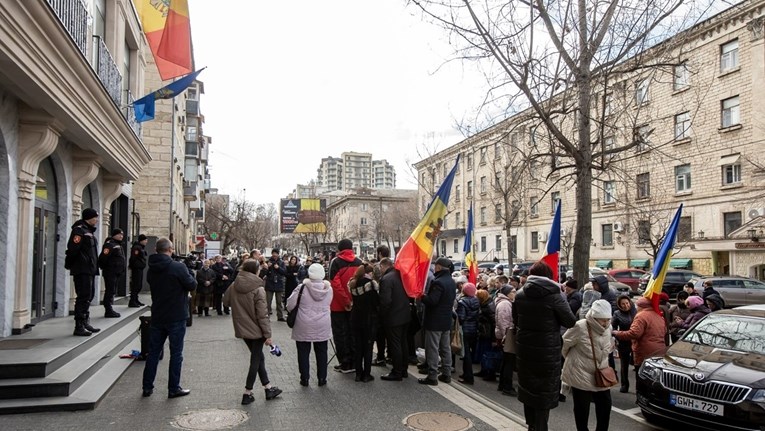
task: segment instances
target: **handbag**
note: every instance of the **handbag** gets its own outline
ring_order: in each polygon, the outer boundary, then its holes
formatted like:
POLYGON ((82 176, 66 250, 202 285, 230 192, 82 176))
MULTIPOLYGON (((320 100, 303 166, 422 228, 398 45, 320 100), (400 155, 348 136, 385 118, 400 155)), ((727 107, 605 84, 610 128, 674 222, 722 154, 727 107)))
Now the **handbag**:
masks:
POLYGON ((454 321, 453 329, 452 329, 450 345, 452 352, 457 353, 461 352, 463 345, 461 335, 461 330, 459 322, 459 319, 455 318, 454 321))
POLYGON ((588 334, 590 339, 594 365, 596 370, 594 375, 595 379, 595 386, 602 388, 610 388, 618 384, 618 378, 616 372, 612 367, 608 366, 604 368, 599 368, 597 363, 591 329, 588 323, 586 323, 588 330, 588 334))
POLYGON ((293 328, 295 324, 297 315, 299 308, 302 295, 305 285, 302 285, 300 289, 297 301, 294 309, 289 312, 287 318, 287 324, 289 328, 293 328))

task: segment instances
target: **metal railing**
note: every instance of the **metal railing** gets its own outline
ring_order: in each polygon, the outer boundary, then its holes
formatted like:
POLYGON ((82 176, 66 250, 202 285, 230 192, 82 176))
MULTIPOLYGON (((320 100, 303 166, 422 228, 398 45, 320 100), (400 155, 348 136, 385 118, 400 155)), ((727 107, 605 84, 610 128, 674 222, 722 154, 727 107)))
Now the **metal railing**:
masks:
POLYGON ((47 0, 51 7, 70 36, 82 54, 87 58, 88 13, 87 9, 81 0, 47 0))
POLYGON ((96 54, 96 72, 107 92, 117 106, 121 106, 121 99, 122 77, 116 64, 111 54, 103 40, 99 35, 93 35, 94 47, 96 54))
POLYGON ((132 94, 129 90, 125 90, 126 95, 125 100, 125 104, 122 109, 123 115, 131 128, 132 128, 137 137, 141 138, 141 133, 142 127, 140 122, 136 121, 135 111, 132 105, 135 100, 132 94))

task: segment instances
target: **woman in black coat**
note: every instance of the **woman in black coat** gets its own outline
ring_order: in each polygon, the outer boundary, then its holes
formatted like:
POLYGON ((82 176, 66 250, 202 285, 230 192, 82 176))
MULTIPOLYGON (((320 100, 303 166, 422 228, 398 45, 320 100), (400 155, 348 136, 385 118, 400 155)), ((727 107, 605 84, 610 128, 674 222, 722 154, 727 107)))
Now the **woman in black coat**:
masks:
MULTIPOLYGON (((613 313, 612 322, 612 326, 613 330, 628 331, 630 328, 637 312, 636 308, 627 294, 623 294, 617 298, 618 310, 613 313)), ((629 371, 630 367, 633 363, 632 354, 632 340, 619 340, 617 347, 620 359, 621 386, 620 393, 627 393, 629 390, 629 371)))
POLYGON ((293 255, 289 259, 288 263, 286 267, 285 282, 285 293, 283 297, 283 301, 285 305, 285 311, 286 307, 287 300, 293 291, 304 279, 298 279, 298 275, 300 271, 301 267, 299 264, 297 257, 293 255))
POLYGON ((514 326, 517 330, 517 360, 519 400, 524 404, 524 414, 528 427, 537 431, 546 431, 550 409, 557 407, 559 398, 561 373, 561 357, 562 341, 560 331, 561 327, 572 328, 576 322, 576 318, 561 294, 560 285, 552 281, 553 276, 551 268, 543 262, 537 262, 529 270, 529 276, 521 292, 517 294, 512 310, 514 326))
POLYGON ((196 272, 197 285, 195 299, 195 304, 197 308, 197 314, 201 317, 204 311, 205 316, 209 316, 209 308, 213 306, 213 293, 217 277, 217 273, 211 268, 212 260, 205 260, 201 269, 196 272))

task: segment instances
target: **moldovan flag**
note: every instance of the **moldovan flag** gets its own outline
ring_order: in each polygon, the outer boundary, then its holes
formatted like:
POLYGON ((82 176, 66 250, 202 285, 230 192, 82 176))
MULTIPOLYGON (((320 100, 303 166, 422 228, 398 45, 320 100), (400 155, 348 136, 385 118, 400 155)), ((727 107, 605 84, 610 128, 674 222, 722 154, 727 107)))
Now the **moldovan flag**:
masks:
POLYGON ((546 250, 546 255, 540 260, 551 267, 553 274, 553 281, 559 282, 559 258, 561 234, 561 201, 558 202, 552 224, 548 236, 546 250))
POLYGON ((657 254, 644 296, 651 300, 654 309, 658 314, 662 314, 659 308, 659 297, 662 292, 662 288, 674 246, 682 212, 683 204, 681 204, 676 213, 669 228, 666 233, 658 254, 657 254))
POLYGON ((426 212, 424 217, 401 248, 395 261, 395 268, 400 272, 403 284, 408 296, 414 299, 422 296, 430 265, 435 242, 443 224, 443 220, 447 212, 447 207, 452 185, 459 161, 459 155, 454 166, 438 190, 426 212))
POLYGON ((473 249, 473 241, 472 239, 474 227, 472 202, 468 212, 468 218, 463 251, 465 254, 465 262, 466 266, 469 270, 468 281, 474 284, 476 283, 478 270, 477 263, 473 249))
POLYGON ((163 80, 167 80, 190 73, 192 69, 191 36, 189 13, 187 0, 169 0, 169 2, 160 0, 137 0, 135 4, 141 19, 143 29, 154 57, 160 76, 163 80))

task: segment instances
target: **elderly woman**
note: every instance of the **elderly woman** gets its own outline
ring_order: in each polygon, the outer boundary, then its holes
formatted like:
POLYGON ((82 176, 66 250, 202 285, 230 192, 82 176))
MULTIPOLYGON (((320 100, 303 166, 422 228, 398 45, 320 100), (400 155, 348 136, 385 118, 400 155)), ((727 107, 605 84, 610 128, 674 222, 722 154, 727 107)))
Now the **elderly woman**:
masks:
POLYGON ((462 292, 464 296, 457 301, 457 314, 462 331, 464 351, 463 362, 463 372, 459 379, 460 383, 472 385, 474 382, 474 378, 472 366, 474 353, 477 346, 478 328, 478 319, 480 311, 480 302, 476 296, 477 291, 475 285, 471 283, 467 283, 463 285, 462 292))
POLYGON ((664 337, 666 330, 666 326, 664 318, 655 312, 649 299, 642 297, 636 303, 637 311, 629 330, 623 331, 614 330, 611 334, 619 340, 631 340, 632 346, 633 360, 636 374, 643 360, 652 356, 662 355, 666 348, 664 337))
POLYGON ((322 265, 315 263, 309 266, 307 279, 303 280, 301 286, 295 289, 287 300, 286 308, 291 313, 297 313, 292 331, 292 338, 296 343, 298 355, 298 363, 301 386, 308 386, 310 374, 309 356, 313 345, 317 369, 318 386, 326 386, 327 378, 327 361, 328 340, 332 338, 330 308, 333 292, 329 281, 324 280, 325 272, 322 265))
POLYGON ((580 320, 564 334, 562 353, 565 359, 562 375, 562 381, 572 389, 574 405, 573 407, 577 431, 587 431, 591 401, 595 404, 597 422, 596 431, 608 431, 612 404, 611 399, 610 388, 598 387, 595 383, 595 374, 597 370, 608 367, 608 356, 612 351, 614 346, 608 329, 611 324, 611 305, 608 301, 600 299, 594 302, 584 319, 580 320))
POLYGON ((514 328, 512 318, 512 304, 515 298, 515 289, 510 285, 506 285, 502 287, 495 300, 496 307, 495 320, 495 338, 501 341, 503 352, 498 389, 504 395, 513 396, 517 396, 517 392, 513 386, 513 373, 515 369, 515 339, 514 328))
POLYGON ((699 320, 711 312, 702 297, 698 296, 689 296, 686 300, 686 304, 690 312, 688 316, 684 320, 676 316, 674 321, 670 325, 670 329, 677 328, 681 334, 695 324, 699 320))
POLYGON ((211 267, 212 261, 208 259, 203 261, 203 266, 196 273, 197 286, 194 305, 195 304, 197 311, 197 313, 201 318, 203 311, 205 316, 209 316, 209 308, 213 306, 213 292, 217 274, 211 267))

